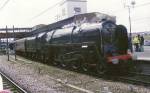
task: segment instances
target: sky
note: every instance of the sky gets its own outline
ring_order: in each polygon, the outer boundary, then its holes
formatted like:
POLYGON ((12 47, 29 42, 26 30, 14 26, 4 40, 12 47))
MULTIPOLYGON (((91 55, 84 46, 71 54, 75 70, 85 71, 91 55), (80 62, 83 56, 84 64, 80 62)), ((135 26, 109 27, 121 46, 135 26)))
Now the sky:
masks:
MULTIPOLYGON (((57 3, 61 1, 62 0, 0 0, 0 28, 4 28, 7 24, 8 27, 12 27, 13 25, 16 27, 31 27, 35 25, 42 24, 49 24, 55 22, 55 20, 54 16, 58 13, 59 9, 57 3)), ((87 0, 87 12, 98 12, 105 13, 111 15, 116 16, 117 20, 117 24, 122 24, 126 26, 129 30, 129 20, 128 15, 129 17, 127 5, 131 5, 131 1, 134 1, 132 0, 87 0)), ((135 7, 131 7, 131 22, 132 32, 137 32, 150 31, 150 11, 149 13, 150 5, 150 1, 148 0, 133 0, 137 3, 135 3, 135 7)))

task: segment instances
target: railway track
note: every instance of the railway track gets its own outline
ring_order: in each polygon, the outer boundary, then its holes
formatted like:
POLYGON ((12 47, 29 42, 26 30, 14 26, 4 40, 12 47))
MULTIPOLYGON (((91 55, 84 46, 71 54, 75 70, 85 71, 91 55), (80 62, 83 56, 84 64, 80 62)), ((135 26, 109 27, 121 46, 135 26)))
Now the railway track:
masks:
POLYGON ((3 73, 1 71, 0 74, 2 76, 3 84, 3 88, 4 90, 8 90, 12 93, 29 93, 26 91, 18 85, 12 80, 3 73))
POLYGON ((137 73, 131 72, 133 73, 128 74, 130 75, 117 77, 117 80, 129 83, 141 85, 148 86, 150 86, 150 74, 138 73, 137 73))
MULTIPOLYGON (((95 93, 93 91, 74 85, 63 80, 63 78, 59 77, 58 78, 49 77, 50 79, 58 83, 63 85, 63 86, 67 88, 70 88, 70 89, 76 90, 76 91, 80 91, 81 93, 83 92, 83 93, 95 93)), ((25 63, 30 63, 30 62, 26 62, 26 61, 30 61, 28 59, 21 59, 21 58, 19 58, 17 60, 25 62, 25 63)), ((11 59, 14 60, 14 58, 11 56, 10 57, 11 59)), ((22 93, 22 92, 15 92, 15 93, 22 93)), ((68 77, 68 73, 67 76, 64 77, 68 77)), ((74 92, 71 92, 71 93, 74 93, 74 92)), ((25 93, 24 91, 23 93, 25 93)), ((14 61, 15 62, 15 61, 14 61)), ((26 93, 27 93, 27 92, 26 93)))
MULTIPOLYGON (((123 82, 125 82, 133 84, 142 85, 146 86, 150 86, 150 74, 140 73, 133 72, 129 73, 129 75, 123 76, 112 76, 112 77, 113 78, 108 78, 110 79, 117 80, 123 82)), ((98 76, 94 73, 90 74, 92 73, 87 73, 93 76, 97 76, 96 77, 98 76)), ((106 74, 106 78, 109 77, 111 77, 111 76, 108 76, 106 74)), ((21 60, 24 61, 26 60, 21 60)), ((105 76, 104 77, 105 79, 105 76)))

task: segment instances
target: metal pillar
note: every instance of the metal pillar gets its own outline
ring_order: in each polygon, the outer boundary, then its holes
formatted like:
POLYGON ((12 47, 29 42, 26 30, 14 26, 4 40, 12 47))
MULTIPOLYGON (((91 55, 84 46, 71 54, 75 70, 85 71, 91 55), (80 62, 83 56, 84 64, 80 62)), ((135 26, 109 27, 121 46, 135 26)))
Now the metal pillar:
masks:
POLYGON ((129 20, 130 32, 130 36, 129 34, 130 39, 129 37, 131 45, 130 46, 131 52, 133 52, 132 43, 132 36, 131 27, 132 29, 131 24, 131 19, 130 12, 131 14, 130 7, 129 5, 128 8, 129 16, 129 20))
POLYGON ((129 22, 130 32, 129 36, 131 38, 129 38, 131 43, 130 47, 132 53, 133 52, 132 43, 132 34, 131 30, 132 28, 131 23, 131 19, 130 12, 131 14, 130 7, 129 5, 128 7, 129 17, 129 22))
POLYGON ((2 44, 1 39, 0 37, 0 39, 0 50, 2 50, 1 42, 2 44))
POLYGON ((8 62, 9 60, 9 51, 8 38, 8 30, 6 25, 6 31, 7 43, 7 50, 8 62))
POLYGON ((14 43, 14 49, 15 61, 16 59, 16 45, 15 41, 16 39, 14 29, 14 24, 13 27, 13 31, 14 43))

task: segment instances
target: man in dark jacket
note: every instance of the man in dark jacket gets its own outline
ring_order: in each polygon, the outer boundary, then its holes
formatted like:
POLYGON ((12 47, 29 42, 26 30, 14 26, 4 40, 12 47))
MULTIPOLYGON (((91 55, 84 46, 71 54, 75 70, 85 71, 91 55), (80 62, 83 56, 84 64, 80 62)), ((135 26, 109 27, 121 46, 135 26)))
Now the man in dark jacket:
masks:
POLYGON ((143 48, 144 42, 144 37, 142 36, 140 36, 140 51, 143 52, 144 52, 144 46, 143 48))

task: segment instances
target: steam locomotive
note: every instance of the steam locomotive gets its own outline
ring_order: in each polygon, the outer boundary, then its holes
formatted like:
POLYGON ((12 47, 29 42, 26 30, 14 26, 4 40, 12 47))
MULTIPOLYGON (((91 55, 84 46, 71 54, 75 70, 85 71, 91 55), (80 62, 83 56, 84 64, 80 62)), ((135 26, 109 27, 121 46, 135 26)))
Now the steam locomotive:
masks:
POLYGON ((26 56, 26 57, 39 60, 47 64, 59 65, 63 67, 69 67, 73 69, 80 69, 84 71, 87 71, 92 68, 95 68, 98 74, 103 74, 109 71, 114 70, 120 71, 120 69, 127 71, 130 69, 132 62, 132 57, 130 53, 128 53, 128 35, 126 27, 122 25, 116 25, 115 21, 109 20, 101 20, 103 21, 92 23, 82 23, 80 26, 76 25, 68 27, 53 29, 52 29, 48 31, 39 33, 35 35, 28 37, 22 39, 16 40, 16 53, 19 55, 26 56))

